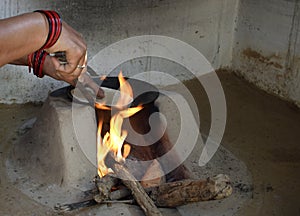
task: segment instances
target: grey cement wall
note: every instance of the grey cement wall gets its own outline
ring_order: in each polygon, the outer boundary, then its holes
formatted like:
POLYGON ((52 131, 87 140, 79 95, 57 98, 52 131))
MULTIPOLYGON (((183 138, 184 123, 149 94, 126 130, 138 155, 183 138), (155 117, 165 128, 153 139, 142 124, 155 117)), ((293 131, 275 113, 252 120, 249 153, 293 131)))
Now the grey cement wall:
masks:
MULTIPOLYGON (((66 21, 84 36, 88 44, 89 60, 102 49, 115 42, 129 37, 148 34, 163 35, 179 39, 191 45, 201 52, 212 64, 214 68, 229 67, 232 59, 233 33, 237 11, 238 0, 134 0, 92 0, 86 1, 72 0, 41 1, 35 0, 2 0, 0 3, 0 18, 8 17, 37 9, 51 9, 56 10, 61 14, 62 18, 66 21)), ((0 69, 0 103, 22 103, 30 101, 41 101, 45 99, 48 92, 63 85, 63 83, 49 79, 39 79, 28 73, 27 68, 5 66, 0 69)), ((191 78, 191 75, 181 67, 173 63, 155 59, 144 58, 137 61, 133 61, 126 65, 127 73, 136 73, 142 71, 156 70, 160 65, 160 71, 164 71, 182 80, 191 78)))
POLYGON ((300 0, 294 0, 240 0, 239 5, 237 26, 235 30, 235 36, 233 54, 233 69, 237 70, 236 73, 268 92, 273 93, 294 102, 300 107, 300 38, 298 37, 300 24, 300 0))

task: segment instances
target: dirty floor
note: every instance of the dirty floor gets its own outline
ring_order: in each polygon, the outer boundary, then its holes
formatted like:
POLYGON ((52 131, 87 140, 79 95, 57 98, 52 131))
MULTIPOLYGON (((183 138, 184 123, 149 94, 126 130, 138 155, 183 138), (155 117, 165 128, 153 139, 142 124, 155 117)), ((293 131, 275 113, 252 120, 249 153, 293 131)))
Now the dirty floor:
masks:
MULTIPOLYGON (((251 173, 253 182, 253 198, 241 208, 237 214, 241 216, 260 215, 268 216, 275 215, 300 215, 299 199, 300 189, 300 147, 299 143, 300 137, 299 129, 300 123, 300 110, 292 105, 273 96, 267 94, 261 91, 230 73, 222 71, 218 74, 222 83, 225 93, 228 112, 226 129, 222 144, 236 156, 245 163, 251 173)), ((0 132, 0 215, 57 215, 50 209, 46 208, 31 200, 17 190, 7 179, 6 174, 5 162, 12 145, 18 138, 18 129, 26 120, 36 116, 42 106, 39 105, 27 104, 25 105, 0 105, 0 117, 1 121, 0 132)), ((201 125, 201 130, 205 135, 209 129, 209 108, 206 98, 198 92, 201 87, 196 80, 192 80, 185 83, 193 94, 200 109, 201 125)))

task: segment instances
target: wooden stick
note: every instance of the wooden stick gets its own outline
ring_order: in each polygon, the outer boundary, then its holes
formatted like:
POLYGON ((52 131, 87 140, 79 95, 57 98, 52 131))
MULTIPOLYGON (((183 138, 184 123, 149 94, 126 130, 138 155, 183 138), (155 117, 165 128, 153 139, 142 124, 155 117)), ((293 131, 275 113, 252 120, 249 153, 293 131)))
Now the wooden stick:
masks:
POLYGON ((191 202, 195 202, 220 199, 230 196, 232 192, 232 187, 229 179, 227 175, 220 174, 211 178, 196 180, 192 180, 190 179, 162 184, 158 187, 146 189, 151 196, 157 206, 162 207, 174 207, 186 204, 191 202))
POLYGON ((150 198, 141 185, 135 178, 127 169, 125 166, 117 163, 115 163, 112 167, 112 168, 117 176, 122 179, 122 181, 126 187, 127 187, 131 190, 133 195, 135 199, 147 216, 162 216, 161 212, 160 212, 151 198, 150 198))

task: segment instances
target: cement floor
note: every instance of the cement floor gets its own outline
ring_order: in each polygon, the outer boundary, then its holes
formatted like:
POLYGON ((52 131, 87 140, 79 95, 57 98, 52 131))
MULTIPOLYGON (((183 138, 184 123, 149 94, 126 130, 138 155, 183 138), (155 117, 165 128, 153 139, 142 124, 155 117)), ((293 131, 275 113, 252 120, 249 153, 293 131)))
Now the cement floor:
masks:
MULTIPOLYGON (((292 105, 288 103, 261 91, 230 73, 222 72, 219 76, 225 92, 228 110, 226 131, 223 140, 222 145, 246 164, 252 175, 253 181, 253 198, 239 210, 236 215, 241 215, 245 216, 252 215, 299 215, 300 211, 298 197, 300 190, 300 147, 299 143, 300 137, 299 129, 300 121, 300 110, 292 105)), ((29 199, 15 188, 7 179, 6 174, 5 162, 12 145, 18 138, 18 129, 23 123, 26 120, 34 117, 41 107, 36 105, 28 104, 24 105, 0 105, 0 117, 1 121, 0 132, 0 215, 56 215, 52 210, 41 205, 29 199)), ((200 92, 201 87, 194 79, 185 83, 192 92, 200 109, 201 125, 201 130, 205 135, 209 128, 210 124, 209 117, 209 107, 205 95, 200 92)))

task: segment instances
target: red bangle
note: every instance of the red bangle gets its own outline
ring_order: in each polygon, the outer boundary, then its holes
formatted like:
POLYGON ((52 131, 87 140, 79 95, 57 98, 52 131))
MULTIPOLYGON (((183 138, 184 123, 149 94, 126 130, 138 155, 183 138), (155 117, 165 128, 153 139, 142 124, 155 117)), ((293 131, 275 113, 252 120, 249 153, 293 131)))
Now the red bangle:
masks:
POLYGON ((46 51, 42 50, 39 50, 29 55, 28 56, 28 62, 32 64, 30 65, 29 63, 29 67, 31 70, 31 66, 33 68, 33 72, 37 77, 42 78, 44 76, 43 71, 42 71, 45 59, 48 54, 46 51))
POLYGON ((46 16, 49 26, 49 30, 46 42, 45 43, 39 50, 29 55, 28 56, 28 62, 29 72, 31 72, 31 68, 33 68, 33 72, 37 77, 42 78, 44 75, 42 71, 45 59, 48 54, 44 49, 46 49, 52 47, 57 41, 60 36, 62 29, 62 24, 61 19, 58 13, 54 11, 44 10, 38 10, 34 12, 38 12, 41 13, 46 16))
POLYGON ((38 59, 36 71, 36 76, 40 78, 42 78, 44 76, 43 71, 42 71, 45 59, 48 53, 43 50, 42 50, 38 57, 38 59))
POLYGON ((45 15, 48 21, 49 27, 49 31, 46 42, 45 43, 41 48, 42 49, 46 49, 52 47, 57 41, 60 36, 62 29, 62 24, 61 19, 58 13, 54 11, 44 10, 37 10, 34 12, 38 12, 41 13, 45 15))

